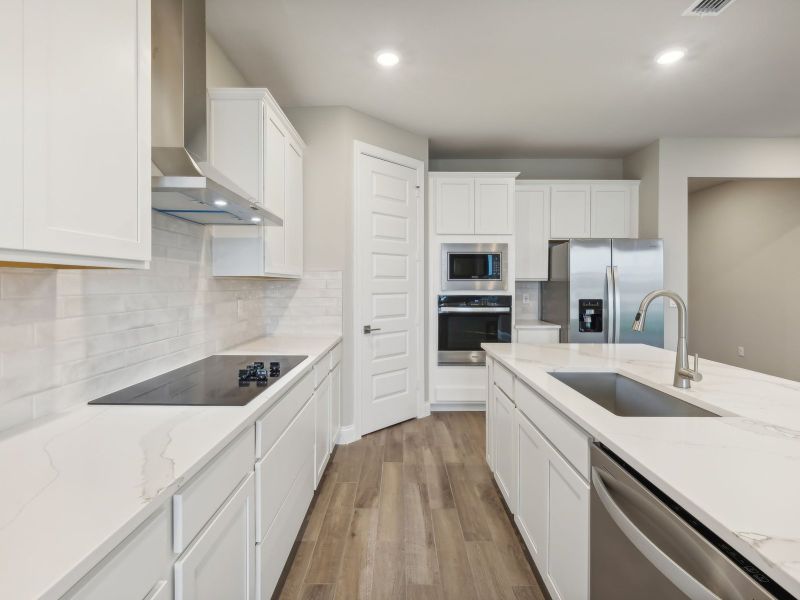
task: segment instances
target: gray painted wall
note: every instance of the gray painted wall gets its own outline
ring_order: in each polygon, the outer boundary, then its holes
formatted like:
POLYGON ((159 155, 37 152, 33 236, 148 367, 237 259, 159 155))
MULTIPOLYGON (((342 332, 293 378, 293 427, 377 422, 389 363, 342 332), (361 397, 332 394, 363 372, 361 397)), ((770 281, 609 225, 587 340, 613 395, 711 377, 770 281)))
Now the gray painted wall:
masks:
POLYGON ((689 295, 691 299, 689 339, 691 351, 720 362, 800 381, 800 367, 796 350, 800 336, 800 319, 797 314, 797 299, 800 295, 800 195, 800 180, 749 180, 724 183, 689 195, 689 295), (739 345, 745 348, 745 357, 736 356, 739 345))

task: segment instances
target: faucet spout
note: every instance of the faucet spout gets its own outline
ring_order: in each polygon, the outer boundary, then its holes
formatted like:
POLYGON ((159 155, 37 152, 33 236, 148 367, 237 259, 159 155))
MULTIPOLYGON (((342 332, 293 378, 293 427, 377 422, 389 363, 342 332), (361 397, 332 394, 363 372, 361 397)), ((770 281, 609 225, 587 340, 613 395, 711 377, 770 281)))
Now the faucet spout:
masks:
POLYGON ((699 357, 695 355, 694 369, 689 368, 688 359, 687 325, 688 317, 687 307, 683 299, 673 291, 663 289, 650 292, 642 300, 632 325, 633 331, 640 332, 644 330, 647 312, 651 303, 658 297, 664 297, 674 301, 678 309, 678 342, 676 352, 676 364, 673 385, 678 388, 689 389, 692 381, 698 382, 702 380, 702 376, 698 370, 699 357))

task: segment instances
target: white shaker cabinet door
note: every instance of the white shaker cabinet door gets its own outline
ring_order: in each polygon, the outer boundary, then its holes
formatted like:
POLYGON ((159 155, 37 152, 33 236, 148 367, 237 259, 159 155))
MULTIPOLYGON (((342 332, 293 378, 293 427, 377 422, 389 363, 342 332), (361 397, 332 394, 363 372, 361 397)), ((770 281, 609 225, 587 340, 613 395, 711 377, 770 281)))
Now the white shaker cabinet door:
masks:
POLYGON ((475 234, 512 234, 514 229, 514 179, 476 178, 474 187, 475 199, 475 234))
POLYGON ((452 178, 435 178, 435 187, 436 234, 475 234, 475 187, 473 178, 462 178, 454 177, 452 178))
MULTIPOLYGON (((265 139, 266 159, 265 207, 284 220, 286 214, 287 162, 288 137, 283 125, 278 117, 270 108, 266 108, 266 117, 265 121, 266 133, 265 139)), ((265 227, 266 242, 265 249, 265 273, 283 274, 286 270, 286 238, 287 234, 285 226, 265 227)))
POLYGON ((548 450, 547 443, 542 435, 530 422, 521 411, 516 411, 517 434, 518 497, 515 521, 532 557, 541 570, 546 563, 547 528, 548 516, 548 492, 547 485, 549 469, 548 450))
POLYGON ((332 398, 331 407, 331 429, 330 450, 332 451, 337 442, 341 427, 341 365, 337 365, 333 370, 331 374, 331 394, 332 398))
POLYGON ((316 414, 315 423, 316 438, 315 445, 315 490, 321 479, 328 462, 330 444, 331 376, 327 374, 315 393, 314 400, 316 414))
MULTIPOLYGON (((303 215, 304 211, 303 180, 303 152, 299 145, 289 140, 287 144, 286 167, 286 199, 284 219, 285 270, 286 274, 301 277, 303 270, 303 215)), ((273 228, 268 228, 268 234, 273 228)))
POLYGON ((23 240, 23 59, 23 0, 1 0, 0 5, 0 91, 0 179, 3 183, 3 194, 0 200, 0 248, 22 249, 23 240))
POLYGON ((553 598, 560 600, 589 600, 589 513, 590 489, 588 484, 552 447, 548 447, 549 455, 547 482, 548 504, 547 542, 545 576, 553 598))
POLYGON ((591 238, 626 238, 635 237, 632 233, 632 219, 633 189, 630 185, 624 184, 595 184, 591 186, 591 238))
POLYGON ((550 217, 550 238, 555 239, 589 238, 591 234, 590 185, 586 184, 560 184, 551 186, 550 217))
POLYGON ((515 419, 515 407, 512 401, 498 388, 493 386, 495 401, 493 406, 494 442, 494 450, 495 478, 508 506, 512 513, 516 512, 515 500, 516 478, 516 451, 514 443, 514 435, 516 426, 515 419))
POLYGON ((518 184, 515 193, 516 217, 515 229, 516 237, 516 280, 548 280, 548 250, 550 234, 550 187, 545 185, 518 184))
POLYGON ((119 0, 111 3, 103 0, 24 0, 24 188, 24 248, 29 250, 117 259, 150 260, 150 53, 150 2, 146 0, 119 0))
POLYGON ((175 564, 175 600, 253 600, 255 596, 255 528, 254 517, 255 495, 254 476, 252 472, 233 494, 175 564))

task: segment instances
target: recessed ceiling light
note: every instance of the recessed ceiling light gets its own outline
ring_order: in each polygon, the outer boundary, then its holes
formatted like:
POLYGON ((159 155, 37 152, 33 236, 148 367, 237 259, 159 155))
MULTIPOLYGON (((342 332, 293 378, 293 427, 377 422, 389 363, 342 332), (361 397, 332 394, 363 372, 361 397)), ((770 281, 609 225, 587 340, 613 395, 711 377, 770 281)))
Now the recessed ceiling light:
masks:
POLYGON ((381 51, 375 56, 376 60, 381 66, 386 67, 391 67, 395 66, 399 63, 400 59, 399 55, 394 52, 390 51, 381 51))
POLYGON ((227 201, 222 199, 216 199, 218 200, 214 200, 213 204, 218 207, 223 207, 228 205, 227 201))
POLYGON ((252 216, 250 220, 255 223, 257 223, 261 222, 261 218, 257 216, 252 216))
POLYGON ((670 65, 678 62, 684 58, 686 54, 686 50, 683 48, 672 48, 659 53, 654 60, 660 65, 670 65))

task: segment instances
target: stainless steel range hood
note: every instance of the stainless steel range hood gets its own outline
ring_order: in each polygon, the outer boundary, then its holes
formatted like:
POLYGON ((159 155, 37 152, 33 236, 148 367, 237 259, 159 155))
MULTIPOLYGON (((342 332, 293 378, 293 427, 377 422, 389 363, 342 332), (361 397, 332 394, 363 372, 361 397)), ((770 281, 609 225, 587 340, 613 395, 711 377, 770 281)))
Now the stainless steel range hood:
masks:
POLYGON ((158 172, 152 176, 152 205, 155 210, 198 223, 209 225, 282 225, 282 219, 259 205, 253 197, 207 163, 207 111, 205 0, 159 0, 152 4, 152 160, 158 172))

